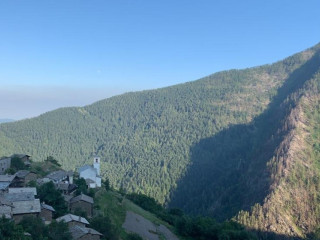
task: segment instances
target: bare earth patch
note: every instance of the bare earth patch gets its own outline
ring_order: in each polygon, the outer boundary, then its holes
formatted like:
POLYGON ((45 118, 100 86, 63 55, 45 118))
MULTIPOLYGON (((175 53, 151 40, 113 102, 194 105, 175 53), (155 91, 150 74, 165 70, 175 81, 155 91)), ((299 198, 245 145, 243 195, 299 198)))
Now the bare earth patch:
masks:
POLYGON ((163 225, 157 226, 150 221, 139 215, 130 211, 127 211, 126 216, 125 223, 124 221, 123 227, 127 232, 131 232, 135 233, 139 235, 144 239, 149 240, 159 240, 159 234, 167 240, 179 240, 168 228, 163 225))

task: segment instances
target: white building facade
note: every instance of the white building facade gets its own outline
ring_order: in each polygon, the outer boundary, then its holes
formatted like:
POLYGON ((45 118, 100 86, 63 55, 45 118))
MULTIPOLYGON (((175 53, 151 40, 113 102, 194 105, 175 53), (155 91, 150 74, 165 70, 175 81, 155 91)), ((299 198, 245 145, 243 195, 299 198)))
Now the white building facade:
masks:
POLYGON ((79 168, 79 173, 80 177, 85 179, 90 189, 91 188, 101 187, 100 165, 100 159, 99 157, 95 157, 93 161, 93 165, 86 165, 79 168))

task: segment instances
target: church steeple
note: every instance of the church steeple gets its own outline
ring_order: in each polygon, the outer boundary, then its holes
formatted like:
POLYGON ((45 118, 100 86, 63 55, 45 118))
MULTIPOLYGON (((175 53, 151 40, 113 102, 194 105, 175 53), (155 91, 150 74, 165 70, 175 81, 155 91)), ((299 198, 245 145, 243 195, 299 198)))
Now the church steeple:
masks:
POLYGON ((94 157, 93 167, 97 170, 97 175, 101 176, 100 175, 100 157, 94 157))

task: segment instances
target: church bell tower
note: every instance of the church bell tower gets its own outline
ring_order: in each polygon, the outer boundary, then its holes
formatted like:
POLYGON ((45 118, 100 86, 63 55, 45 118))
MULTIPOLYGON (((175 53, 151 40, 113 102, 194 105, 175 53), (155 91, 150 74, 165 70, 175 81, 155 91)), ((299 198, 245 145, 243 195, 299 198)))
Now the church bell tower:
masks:
POLYGON ((100 157, 94 157, 94 161, 93 166, 97 171, 97 175, 101 176, 100 175, 100 157))

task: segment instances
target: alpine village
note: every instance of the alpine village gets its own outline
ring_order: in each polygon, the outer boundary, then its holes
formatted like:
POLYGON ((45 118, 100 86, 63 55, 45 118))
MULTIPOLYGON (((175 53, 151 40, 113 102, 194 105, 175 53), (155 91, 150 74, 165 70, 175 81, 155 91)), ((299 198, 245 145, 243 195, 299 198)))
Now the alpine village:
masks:
POLYGON ((276 63, 240 70, 231 70, 216 73, 195 81, 159 89, 127 93, 99 101, 83 107, 67 107, 48 112, 33 118, 0 124, 0 168, 0 239, 73 240, 204 240, 273 239, 277 240, 320 239, 320 43, 312 47, 276 63))

